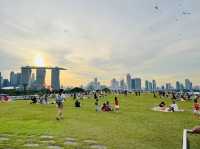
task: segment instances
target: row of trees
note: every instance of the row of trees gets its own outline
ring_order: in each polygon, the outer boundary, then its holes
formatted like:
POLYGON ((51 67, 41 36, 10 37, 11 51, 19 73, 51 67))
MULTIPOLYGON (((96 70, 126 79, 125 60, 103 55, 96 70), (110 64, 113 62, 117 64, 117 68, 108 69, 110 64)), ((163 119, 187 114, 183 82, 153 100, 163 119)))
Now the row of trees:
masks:
MULTIPOLYGON (((0 89, 0 94, 7 94, 11 96, 29 95, 38 94, 48 94, 53 92, 57 93, 59 91, 51 91, 48 89, 42 89, 38 91, 39 90, 18 90, 14 89, 4 90, 0 89)), ((64 93, 74 94, 75 93, 81 93, 88 92, 91 90, 86 90, 82 88, 76 87, 74 88, 70 88, 64 89, 64 93)), ((108 88, 104 88, 103 90, 102 88, 102 91, 107 92, 107 93, 112 91, 108 88)))

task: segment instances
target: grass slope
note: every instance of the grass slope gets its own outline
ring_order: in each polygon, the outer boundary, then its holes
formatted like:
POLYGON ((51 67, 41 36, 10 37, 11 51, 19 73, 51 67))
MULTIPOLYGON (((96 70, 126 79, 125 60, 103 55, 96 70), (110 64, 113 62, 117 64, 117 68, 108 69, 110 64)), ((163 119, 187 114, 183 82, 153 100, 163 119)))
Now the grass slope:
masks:
MULTIPOLYGON (((32 142, 38 143, 41 135, 51 135, 55 136, 56 144, 68 148, 76 148, 72 146, 64 146, 63 142, 66 137, 71 137, 76 138, 79 142, 78 146, 82 149, 90 148, 82 142, 87 139, 92 139, 98 141, 98 143, 105 145, 109 149, 167 149, 171 148, 176 149, 181 149, 182 143, 182 133, 184 128, 191 128, 196 125, 200 124, 198 119, 194 118, 191 111, 192 102, 179 102, 179 107, 186 110, 186 112, 178 113, 163 113, 151 111, 151 108, 161 101, 159 98, 155 99, 150 95, 143 95, 139 97, 132 95, 126 96, 119 96, 120 102, 120 113, 109 112, 111 113, 95 112, 94 100, 88 99, 81 101, 82 106, 79 110, 73 107, 74 103, 72 99, 65 101, 64 111, 65 119, 62 121, 56 121, 55 118, 56 110, 55 105, 30 105, 28 101, 19 101, 7 103, 0 103, 0 134, 11 134, 11 140, 0 142, 0 148, 17 148, 21 149, 31 135, 33 135, 32 142)), ((199 140, 200 136, 193 135, 190 136, 191 144, 191 149, 199 149, 200 144, 199 140)), ((108 100, 112 103, 115 96, 111 95, 100 101, 102 102, 108 100)), ((169 104, 172 102, 168 99, 165 100, 169 104)), ((40 146, 40 148, 44 148, 47 146, 40 146)))

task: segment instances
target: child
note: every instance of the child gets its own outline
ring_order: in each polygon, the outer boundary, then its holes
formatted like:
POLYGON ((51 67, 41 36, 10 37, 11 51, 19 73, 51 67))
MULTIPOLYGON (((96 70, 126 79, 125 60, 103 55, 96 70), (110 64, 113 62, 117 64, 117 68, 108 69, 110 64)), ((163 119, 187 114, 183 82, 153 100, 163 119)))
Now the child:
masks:
POLYGON ((195 114, 200 114, 200 104, 199 104, 197 99, 194 100, 193 110, 195 114))
POLYGON ((116 113, 117 112, 119 112, 119 101, 117 97, 115 97, 114 105, 116 113))

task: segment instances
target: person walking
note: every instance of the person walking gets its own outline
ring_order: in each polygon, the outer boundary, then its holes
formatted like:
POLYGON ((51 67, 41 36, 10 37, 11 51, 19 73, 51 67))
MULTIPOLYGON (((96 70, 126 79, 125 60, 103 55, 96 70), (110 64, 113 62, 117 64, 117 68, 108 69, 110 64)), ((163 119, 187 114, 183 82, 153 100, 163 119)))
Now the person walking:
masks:
POLYGON ((115 112, 119 112, 119 107, 120 109, 119 102, 119 101, 117 97, 115 97, 114 102, 115 112))
POLYGON ((56 97, 56 102, 58 111, 57 114, 56 119, 59 120, 64 118, 63 115, 63 107, 64 99, 65 99, 63 94, 63 90, 61 88, 57 96, 56 97))

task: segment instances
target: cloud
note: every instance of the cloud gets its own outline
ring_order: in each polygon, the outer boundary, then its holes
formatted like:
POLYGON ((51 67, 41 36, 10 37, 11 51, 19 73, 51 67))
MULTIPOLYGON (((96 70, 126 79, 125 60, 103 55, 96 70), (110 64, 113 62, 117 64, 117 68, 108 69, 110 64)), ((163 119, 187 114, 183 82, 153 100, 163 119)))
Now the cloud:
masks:
MULTIPOLYGON (((190 76, 194 76, 200 73, 198 69, 200 56, 199 49, 199 39, 200 33, 198 24, 200 23, 200 2, 194 0, 182 2, 175 0, 172 2, 158 1, 160 12, 155 11, 153 1, 139 0, 109 0, 94 1, 92 0, 84 1, 80 0, 76 1, 64 0, 57 1, 51 0, 45 1, 33 0, 29 1, 23 0, 14 1, 0 0, 0 19, 2 23, 0 25, 0 48, 1 56, 0 65, 1 71, 15 70, 22 65, 33 65, 35 55, 40 54, 44 56, 47 65, 57 65, 62 67, 71 68, 67 71, 62 73, 63 81, 66 84, 75 84, 84 83, 96 76, 107 82, 114 77, 122 78, 125 74, 129 72, 134 76, 140 76, 143 78, 151 79, 155 78, 164 80, 159 82, 169 81, 172 77, 173 80, 190 76), (186 8, 192 11, 192 15, 182 17, 181 12, 186 8)), ((197 77, 193 77, 196 83, 200 82, 197 77)))

